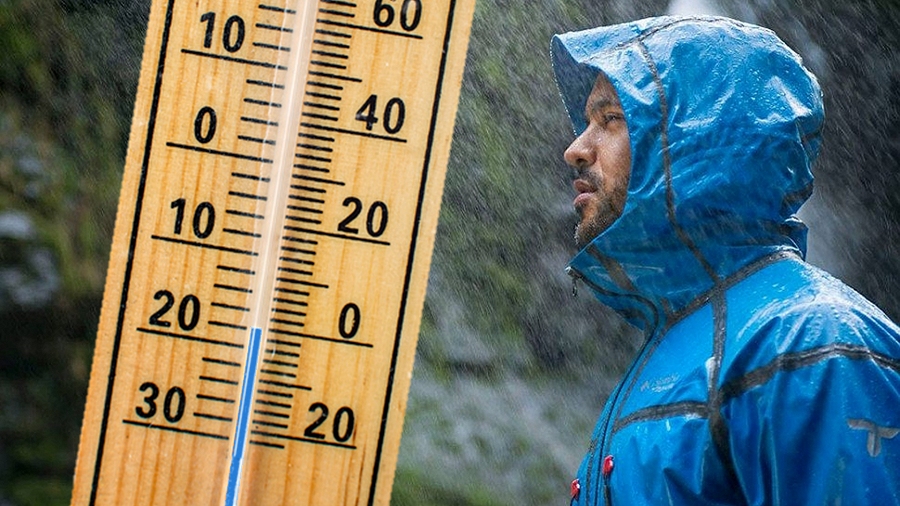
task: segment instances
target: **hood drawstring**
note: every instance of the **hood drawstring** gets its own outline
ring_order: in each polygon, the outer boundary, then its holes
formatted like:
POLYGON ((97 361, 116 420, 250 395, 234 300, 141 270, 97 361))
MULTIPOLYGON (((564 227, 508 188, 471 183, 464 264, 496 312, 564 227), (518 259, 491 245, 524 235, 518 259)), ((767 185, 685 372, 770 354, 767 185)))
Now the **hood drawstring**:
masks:
POLYGON ((572 279, 572 297, 577 297, 578 293, 578 282, 582 276, 578 273, 574 271, 571 267, 566 267, 565 271, 572 279))

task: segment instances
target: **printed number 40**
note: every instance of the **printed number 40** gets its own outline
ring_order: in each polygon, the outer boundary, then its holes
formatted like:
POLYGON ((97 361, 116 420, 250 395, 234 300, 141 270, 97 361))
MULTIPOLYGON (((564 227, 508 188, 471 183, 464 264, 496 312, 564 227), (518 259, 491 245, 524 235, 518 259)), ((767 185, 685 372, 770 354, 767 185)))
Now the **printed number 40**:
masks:
MULTIPOLYGON (((382 112, 383 120, 382 125, 385 131, 391 134, 396 134, 402 129, 405 119, 405 104, 399 97, 389 99, 382 112)), ((356 113, 355 119, 366 123, 366 130, 371 131, 374 125, 378 123, 382 118, 377 117, 378 107, 378 96, 373 94, 364 103, 356 113)))

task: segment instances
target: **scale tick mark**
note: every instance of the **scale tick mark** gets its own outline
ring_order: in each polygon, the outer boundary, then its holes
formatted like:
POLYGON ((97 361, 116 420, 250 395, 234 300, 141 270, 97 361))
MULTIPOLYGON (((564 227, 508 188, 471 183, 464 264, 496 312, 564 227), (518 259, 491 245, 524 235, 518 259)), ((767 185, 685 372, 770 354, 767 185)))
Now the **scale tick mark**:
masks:
POLYGON ((355 17, 355 14, 342 11, 335 10, 329 9, 319 9, 319 12, 325 14, 329 14, 346 17, 353 18, 355 17))
POLYGON ((241 365, 240 363, 236 362, 213 358, 207 357, 203 357, 201 361, 234 367, 240 367, 241 365))
POLYGON ((340 111, 340 108, 336 106, 326 105, 308 101, 303 101, 303 105, 310 107, 315 108, 332 111, 340 111))
POLYGON ((349 59, 349 56, 344 54, 329 52, 330 51, 313 50, 312 53, 321 56, 339 59, 345 59, 343 60, 349 59))
POLYGON ((273 82, 269 82, 249 79, 245 81, 248 84, 253 85, 273 88, 285 90, 285 86, 273 82))
POLYGON ((207 376, 199 376, 199 380, 211 382, 215 383, 219 383, 231 385, 237 385, 240 383, 237 381, 220 378, 207 376))
POLYGON ((301 296, 310 296, 309 292, 305 292, 281 287, 276 287, 273 291, 284 293, 301 296))
POLYGON ((322 1, 322 3, 338 5, 347 6, 347 7, 356 8, 357 6, 355 3, 344 0, 320 0, 322 1))
POLYGON ((253 293, 252 289, 248 288, 239 287, 217 283, 216 282, 213 286, 220 289, 231 291, 235 291, 237 292, 250 294, 253 293))
POLYGON ((287 220, 314 225, 321 225, 323 221, 313 219, 287 215, 285 217, 287 220))
POLYGON ((294 311, 278 308, 272 308, 272 312, 275 313, 282 314, 286 314, 300 317, 304 317, 308 315, 304 312, 294 311))
POLYGON ((274 318, 273 318, 269 320, 271 323, 275 323, 280 324, 291 326, 301 327, 301 328, 305 326, 303 323, 290 320, 286 320, 274 318))
POLYGON ((351 45, 336 42, 323 40, 319 39, 313 39, 314 44, 317 44, 329 47, 335 47, 345 49, 349 49, 351 45))
POLYGON ((261 100, 248 98, 243 98, 243 102, 256 105, 260 105, 268 107, 281 108, 282 104, 274 102, 265 101, 261 100))
POLYGON ((315 214, 319 214, 320 215, 325 213, 321 210, 309 208, 296 206, 292 205, 287 205, 287 209, 291 210, 296 211, 315 214))
POLYGON ((247 330, 247 327, 245 326, 234 324, 229 323, 210 320, 208 321, 208 325, 234 329, 237 330, 247 330))
POLYGON ((216 302, 212 302, 210 305, 213 307, 244 312, 249 312, 250 310, 249 308, 241 306, 237 306, 216 302))
POLYGON ((234 267, 222 265, 218 265, 216 269, 232 272, 241 273, 239 274, 256 275, 255 271, 249 269, 245 269, 234 267))
POLYGON ((293 29, 289 28, 272 25, 260 23, 254 24, 258 28, 268 30, 285 32, 286 33, 293 33, 293 29))
POLYGON ((215 421, 232 422, 233 418, 211 415, 203 413, 195 412, 194 411, 193 416, 200 418, 215 420, 215 421))
POLYGON ((239 230, 228 228, 223 228, 223 233, 228 233, 228 234, 244 236, 258 238, 262 235, 258 233, 239 230))
POLYGON ((267 395, 277 397, 293 399, 293 394, 287 393, 278 392, 266 390, 257 390, 257 394, 262 395, 267 395))
MULTIPOLYGON (((258 8, 262 10, 268 10, 278 12, 282 12, 291 15, 296 14, 296 10, 284 8, 271 5, 259 4, 258 8)), ((326 3, 330 0, 324 0, 326 3)))
POLYGON ((266 43, 254 42, 253 45, 255 47, 259 47, 265 49, 269 49, 288 52, 292 50, 288 47, 275 45, 266 43))
POLYGON ((267 349, 266 352, 273 355, 286 356, 290 357, 297 358, 300 356, 298 353, 289 352, 280 350, 273 348, 271 349, 267 349))
POLYGON ((353 38, 351 34, 329 30, 321 29, 316 29, 315 32, 320 34, 325 35, 333 36, 341 38, 348 38, 346 39, 353 38))
POLYGON ((202 400, 207 400, 211 401, 224 403, 229 404, 233 404, 236 402, 232 399, 230 399, 219 397, 203 394, 197 394, 195 398, 202 400))
POLYGON ((241 117, 240 120, 246 122, 265 125, 270 126, 277 127, 280 125, 276 122, 262 119, 247 117, 241 117))
POLYGON ((253 410, 254 414, 257 414, 263 416, 269 416, 286 419, 289 418, 289 415, 267 411, 259 410, 253 410))
POLYGON ((327 68, 331 68, 339 70, 346 70, 347 66, 343 65, 325 62, 315 60, 311 60, 309 65, 314 65, 323 67, 327 68))
POLYGON ((270 401, 261 400, 257 399, 256 402, 257 403, 262 405, 275 407, 279 408, 290 409, 291 407, 289 404, 281 403, 270 401))
POLYGON ((230 176, 241 179, 245 179, 263 182, 267 183, 270 182, 270 179, 266 177, 263 177, 256 175, 236 172, 232 172, 230 176))
POLYGON ((330 169, 320 167, 312 166, 304 164, 294 164, 293 167, 298 169, 310 171, 315 172, 326 173, 330 173, 330 169))
POLYGON ((246 199, 266 201, 268 196, 251 194, 246 193, 233 191, 228 191, 228 195, 246 199))
POLYGON ((276 145, 276 141, 271 139, 265 139, 247 136, 239 135, 237 138, 240 140, 257 143, 261 144, 272 145, 272 146, 276 145))
POLYGON ((226 210, 226 214, 256 219, 264 219, 265 217, 261 215, 234 210, 226 210))

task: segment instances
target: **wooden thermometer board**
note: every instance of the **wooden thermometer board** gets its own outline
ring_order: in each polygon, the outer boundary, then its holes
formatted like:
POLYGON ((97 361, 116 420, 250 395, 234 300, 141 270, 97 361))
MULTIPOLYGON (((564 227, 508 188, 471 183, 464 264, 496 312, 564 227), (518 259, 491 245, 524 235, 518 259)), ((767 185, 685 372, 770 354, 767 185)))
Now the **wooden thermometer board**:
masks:
POLYGON ((327 505, 388 504, 390 495, 474 2, 463 0, 153 0, 77 463, 73 505, 327 505))

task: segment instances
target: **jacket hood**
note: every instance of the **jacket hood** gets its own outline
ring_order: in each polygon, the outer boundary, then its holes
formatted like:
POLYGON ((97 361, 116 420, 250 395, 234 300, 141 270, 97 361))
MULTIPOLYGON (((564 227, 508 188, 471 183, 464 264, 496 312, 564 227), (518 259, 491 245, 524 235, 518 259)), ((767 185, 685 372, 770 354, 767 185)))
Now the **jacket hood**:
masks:
POLYGON ((619 311, 631 323, 649 333, 675 318, 696 299, 747 264, 769 254, 787 250, 805 256, 806 228, 794 213, 811 194, 813 178, 810 167, 817 154, 824 115, 821 92, 815 77, 803 67, 801 59, 770 30, 724 18, 704 17, 662 17, 554 36, 550 47, 557 83, 577 136, 586 128, 582 110, 599 72, 604 73, 618 93, 629 129, 632 164, 626 203, 621 217, 576 255, 569 265, 570 274, 587 282, 601 302, 619 311))

